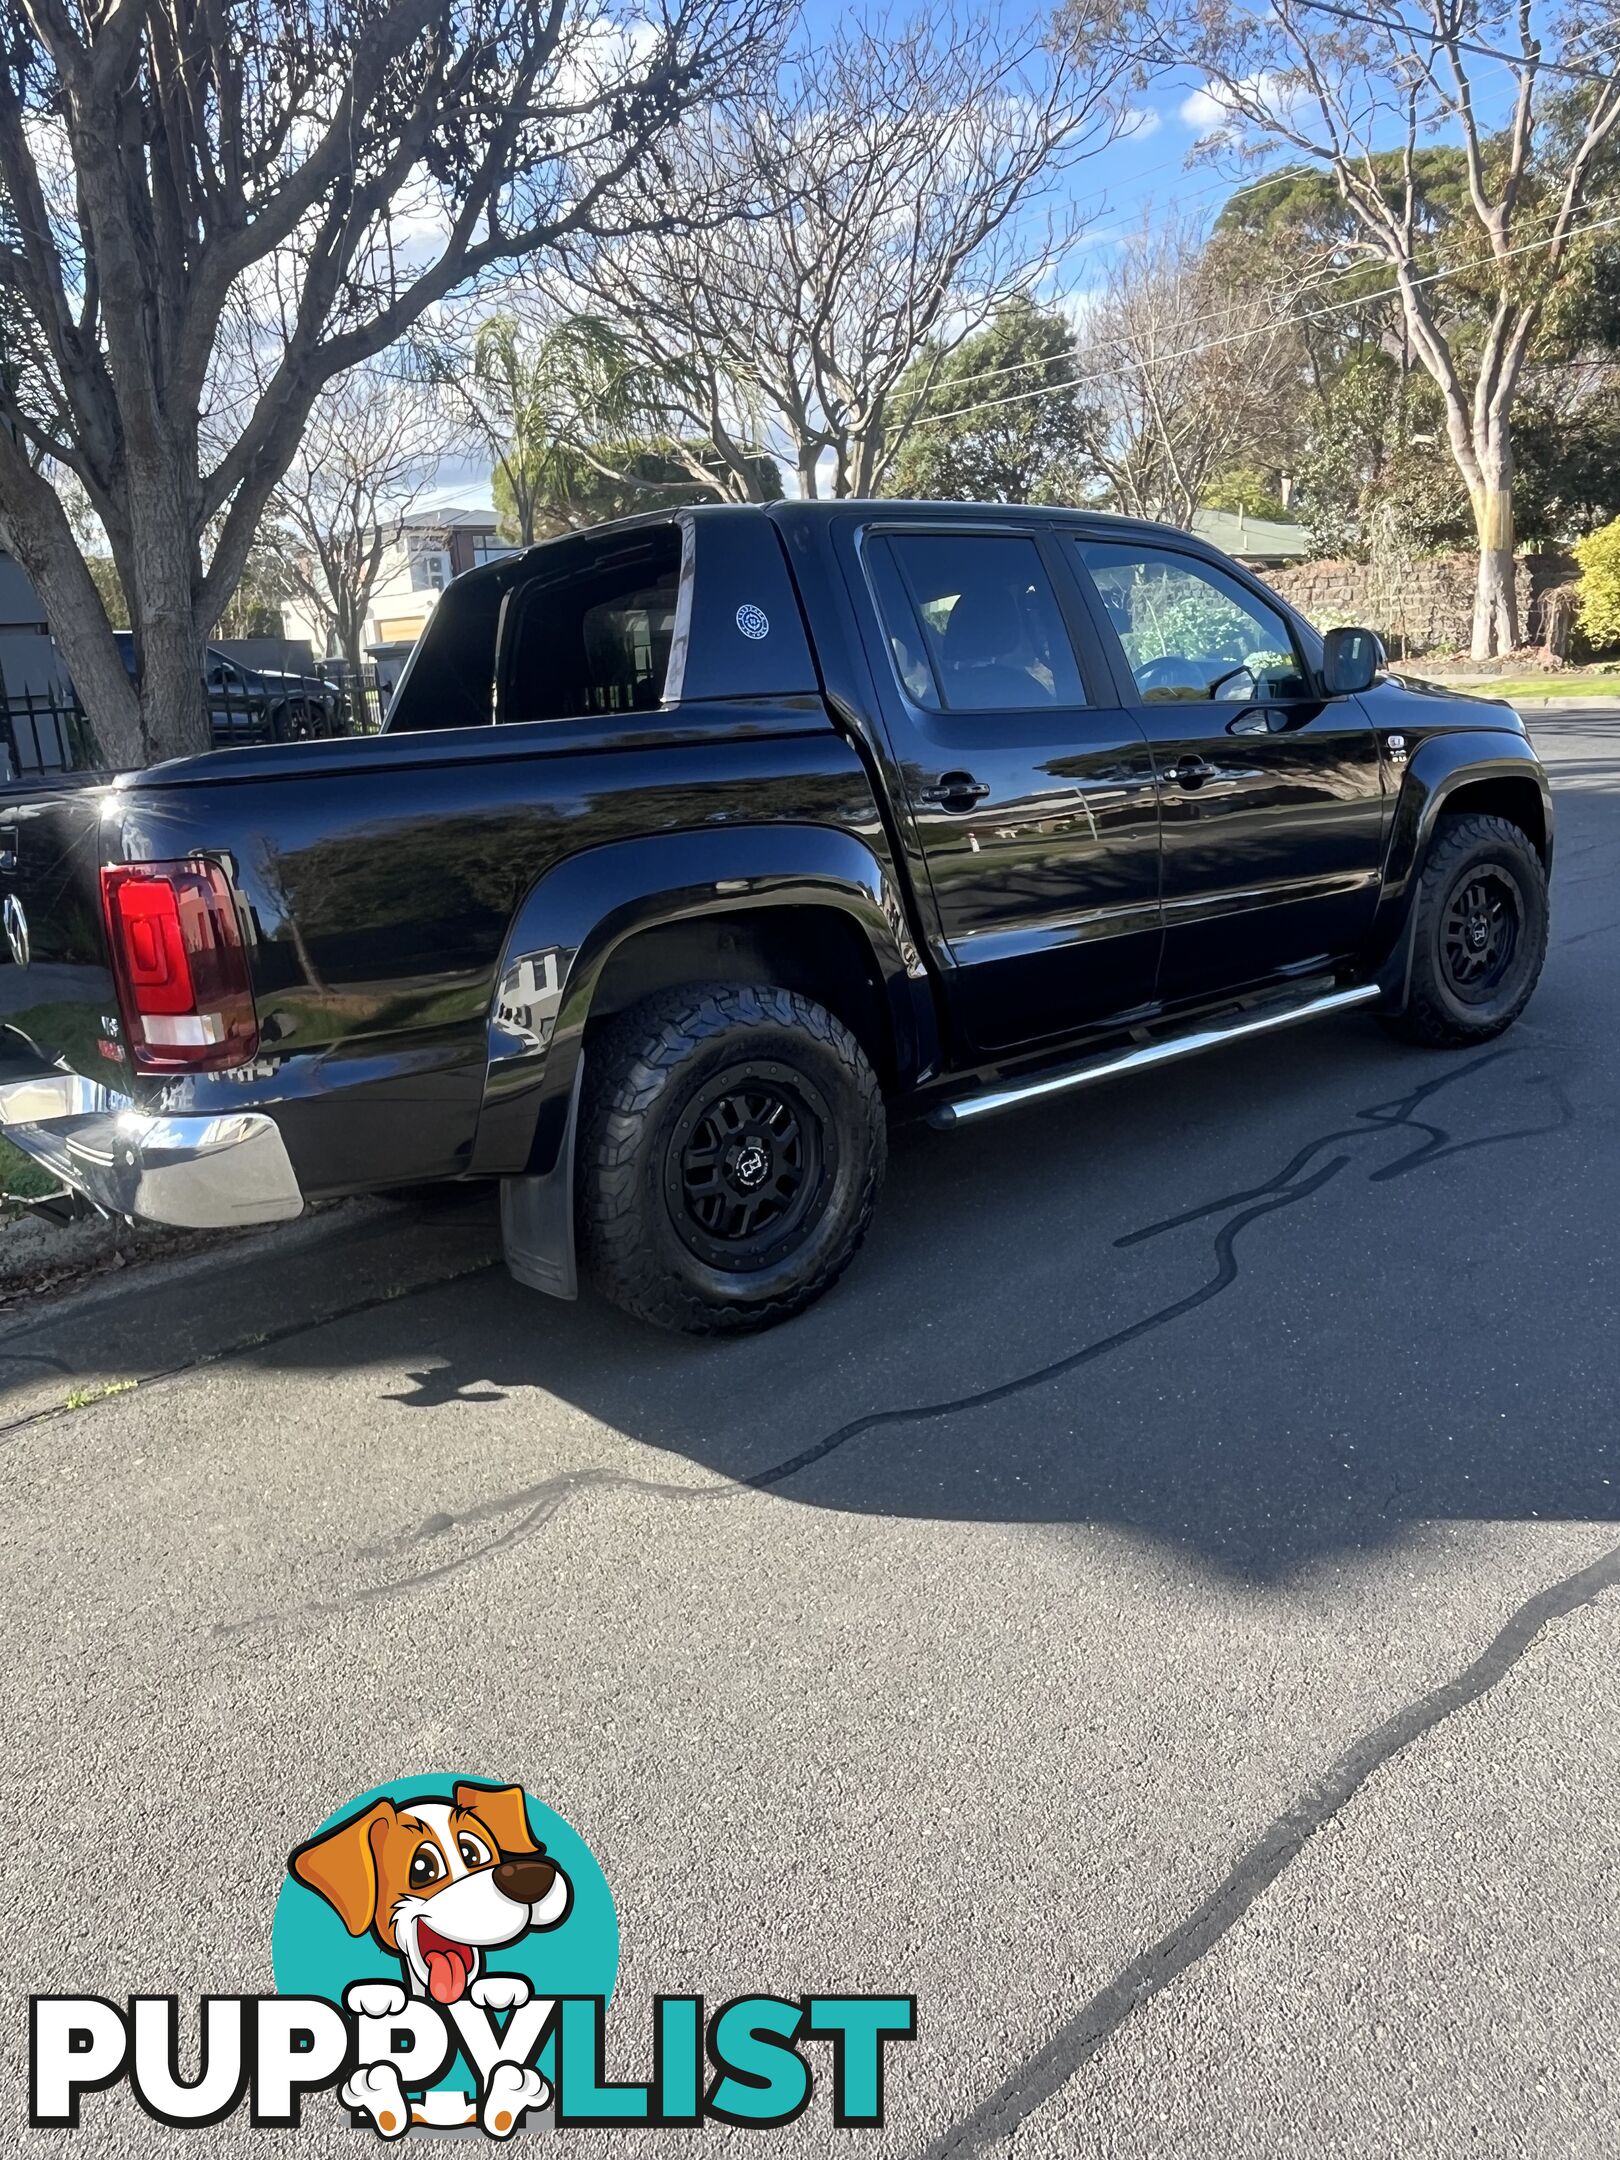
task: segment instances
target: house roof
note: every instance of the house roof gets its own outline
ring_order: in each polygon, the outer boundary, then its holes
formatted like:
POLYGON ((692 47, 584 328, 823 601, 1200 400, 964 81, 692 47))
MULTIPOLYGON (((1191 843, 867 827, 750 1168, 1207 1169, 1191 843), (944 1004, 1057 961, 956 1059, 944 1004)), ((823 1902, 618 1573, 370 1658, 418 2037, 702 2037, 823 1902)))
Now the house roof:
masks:
POLYGON ((1228 554, 1245 561, 1272 564, 1308 560, 1314 550, 1306 529, 1294 523, 1248 516, 1244 513, 1205 509, 1194 513, 1190 527, 1195 535, 1228 554))
POLYGON ((454 506, 413 510, 400 521, 407 529, 429 529, 437 531, 461 529, 495 531, 498 519, 492 510, 454 506))

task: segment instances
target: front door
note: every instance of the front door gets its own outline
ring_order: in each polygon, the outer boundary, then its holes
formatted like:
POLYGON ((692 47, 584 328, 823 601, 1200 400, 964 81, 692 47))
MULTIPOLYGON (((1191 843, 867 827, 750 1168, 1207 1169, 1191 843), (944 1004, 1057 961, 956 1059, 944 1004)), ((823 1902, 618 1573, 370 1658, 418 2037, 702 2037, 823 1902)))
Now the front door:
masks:
POLYGON ((970 1045, 991 1051, 1062 1034, 1151 1000, 1160 944, 1158 814, 1151 756, 1140 727, 1118 707, 1100 640, 1082 609, 1060 607, 1045 553, 1049 540, 1030 530, 906 526, 867 528, 860 550, 885 649, 873 655, 895 789, 903 803, 933 898, 955 1015, 970 1045))
POLYGON ((1070 541, 1100 613, 1117 638, 1131 714, 1151 743, 1160 787, 1165 938, 1158 990, 1165 1001, 1197 997, 1354 954, 1370 931, 1378 897, 1386 811, 1379 750, 1371 725, 1355 697, 1324 698, 1286 617, 1237 573, 1175 544, 1081 538, 1070 541))

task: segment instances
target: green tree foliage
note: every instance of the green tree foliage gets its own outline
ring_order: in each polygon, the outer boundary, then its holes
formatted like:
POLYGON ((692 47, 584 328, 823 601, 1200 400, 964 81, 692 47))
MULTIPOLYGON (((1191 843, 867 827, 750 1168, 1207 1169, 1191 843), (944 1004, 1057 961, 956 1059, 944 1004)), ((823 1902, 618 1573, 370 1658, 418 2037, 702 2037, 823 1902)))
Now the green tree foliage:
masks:
POLYGON ((503 313, 483 319, 472 336, 470 355, 437 355, 436 370, 456 394, 493 459, 493 486, 504 537, 524 544, 590 520, 599 474, 590 455, 595 443, 618 443, 655 432, 665 403, 663 382, 634 357, 621 332, 601 316, 578 313, 548 320, 530 313, 503 313))
POLYGON ((1620 515, 1620 380, 1610 380, 1572 410, 1561 410, 1553 400, 1536 392, 1522 402, 1514 424, 1520 472, 1517 516, 1520 532, 1527 541, 1559 542, 1587 533, 1620 515))
POLYGON ((1242 514, 1252 518, 1283 519, 1289 514, 1280 491, 1276 472, 1251 463, 1240 463, 1224 470, 1203 490, 1201 507, 1242 514))
MULTIPOLYGON (((533 499, 535 536, 724 496, 720 458, 710 445, 685 437, 674 443, 605 442, 567 457, 554 452, 548 470, 555 494, 536 491, 533 499), (713 476, 707 479, 696 476, 705 466, 713 476)), ((492 473, 492 493, 502 538, 522 540, 522 523, 508 465, 503 460, 492 473)), ((756 501, 781 500, 783 493, 781 469, 773 458, 761 455, 747 459, 756 501)))
MULTIPOLYGON (((1444 403, 1431 377, 1416 363, 1387 263, 1367 260, 1358 247, 1356 225, 1327 172, 1296 166, 1238 192, 1218 217, 1211 249, 1229 286, 1284 290, 1291 278, 1298 366, 1283 386, 1254 454, 1258 478, 1283 469, 1295 477, 1291 505, 1324 556, 1413 555, 1468 546, 1475 536, 1468 495, 1448 441, 1444 403)), ((1551 288, 1522 379, 1513 419, 1515 523, 1522 542, 1564 541, 1620 512, 1620 258, 1613 235, 1597 234, 1571 244, 1563 274, 1551 288)), ((1437 145, 1417 150, 1413 163, 1423 273, 1445 270, 1444 283, 1431 288, 1455 353, 1471 366, 1493 322, 1496 292, 1468 201, 1466 160, 1458 147, 1437 145)), ((1404 162, 1393 153, 1372 161, 1392 203, 1403 185, 1404 162)), ((1595 186, 1589 217, 1599 217, 1613 190, 1595 186)))
POLYGON ((1309 401, 1296 470, 1294 509, 1321 554, 1364 560, 1375 554, 1396 558, 1467 546, 1473 531, 1468 494, 1446 448, 1438 395, 1426 378, 1404 370, 1386 352, 1362 347, 1351 354, 1333 378, 1331 394, 1309 401))
POLYGON ((1083 369, 1073 330, 1063 316, 1020 295, 1000 308, 986 329, 944 354, 936 346, 925 349, 897 385, 890 408, 891 430, 901 443, 885 485, 885 494, 909 498, 1044 503, 1081 503, 1097 494, 1096 449, 1099 419, 1082 386, 1083 369))
POLYGON ((1581 569, 1578 584, 1578 612, 1580 628, 1590 644, 1601 650, 1620 644, 1620 517, 1577 541, 1574 551, 1581 569))

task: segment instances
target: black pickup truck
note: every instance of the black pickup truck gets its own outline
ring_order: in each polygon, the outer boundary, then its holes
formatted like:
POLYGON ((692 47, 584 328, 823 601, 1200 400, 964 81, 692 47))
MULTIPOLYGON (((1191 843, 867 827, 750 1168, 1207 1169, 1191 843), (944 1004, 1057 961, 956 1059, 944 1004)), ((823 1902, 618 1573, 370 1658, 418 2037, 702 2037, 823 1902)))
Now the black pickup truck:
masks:
POLYGON ((508 1265, 536 1289, 573 1296, 579 1263, 606 1294, 645 1319, 702 1332, 758 1327, 799 1310, 836 1280, 863 1238, 883 1177, 886 1119, 920 1113, 945 1126, 1362 1003, 1420 1043, 1469 1045, 1506 1028, 1529 998, 1544 956, 1553 816, 1544 772, 1514 711, 1391 678, 1368 631, 1318 633, 1247 573, 1179 531, 1059 510, 866 502, 705 508, 625 522, 540 545, 456 580, 411 659, 383 736, 228 749, 0 806, 0 902, 13 965, 0 971, 0 1120, 13 1141, 104 1210, 186 1225, 236 1225, 293 1216, 312 1198, 439 1180, 499 1180, 508 1265))

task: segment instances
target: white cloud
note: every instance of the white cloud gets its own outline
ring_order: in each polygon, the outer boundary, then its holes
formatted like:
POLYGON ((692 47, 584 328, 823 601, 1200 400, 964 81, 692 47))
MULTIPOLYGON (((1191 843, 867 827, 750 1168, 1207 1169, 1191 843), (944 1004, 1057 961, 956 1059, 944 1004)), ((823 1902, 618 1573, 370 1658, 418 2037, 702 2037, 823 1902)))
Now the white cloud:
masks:
POLYGON ((1120 132, 1122 139, 1143 140, 1157 132, 1162 124, 1163 116, 1157 109, 1150 107, 1131 108, 1125 115, 1120 132))
MULTIPOLYGON (((1238 132, 1244 125, 1228 94, 1224 94, 1212 83, 1207 83, 1182 100, 1177 114, 1182 122, 1204 134, 1238 132)), ((1246 99, 1255 101, 1279 114, 1285 114, 1298 99, 1299 91, 1288 78, 1267 72, 1260 72, 1243 79, 1238 86, 1246 99)))
POLYGON ((652 59, 661 35, 658 25, 644 18, 625 22, 595 21, 585 28, 562 53, 556 79, 556 90, 564 100, 583 102, 598 97, 617 86, 640 78, 652 59))
POLYGON ((1209 86, 1193 92, 1183 100, 1178 110, 1178 117, 1188 126, 1204 131, 1220 125, 1230 117, 1228 109, 1209 86))

